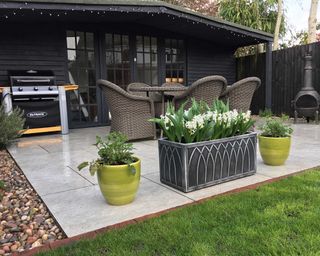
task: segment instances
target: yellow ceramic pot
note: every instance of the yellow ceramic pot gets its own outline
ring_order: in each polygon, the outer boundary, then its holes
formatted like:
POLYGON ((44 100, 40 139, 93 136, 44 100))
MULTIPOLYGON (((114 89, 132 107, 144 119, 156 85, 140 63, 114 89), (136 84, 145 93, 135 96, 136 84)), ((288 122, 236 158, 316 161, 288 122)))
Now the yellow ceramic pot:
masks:
POLYGON ((259 138, 259 145, 260 153, 265 164, 274 166, 283 165, 287 159, 289 155, 291 142, 291 137, 284 137, 280 138, 270 137, 265 137, 260 135, 258 138, 259 138))
POLYGON ((97 172, 99 186, 102 193, 105 199, 109 204, 114 205, 122 205, 130 203, 134 200, 137 191, 139 186, 140 181, 141 167, 141 161, 138 159, 135 163, 131 164, 136 169, 136 173, 132 174, 131 170, 129 169, 128 165, 104 165, 99 168, 97 172))

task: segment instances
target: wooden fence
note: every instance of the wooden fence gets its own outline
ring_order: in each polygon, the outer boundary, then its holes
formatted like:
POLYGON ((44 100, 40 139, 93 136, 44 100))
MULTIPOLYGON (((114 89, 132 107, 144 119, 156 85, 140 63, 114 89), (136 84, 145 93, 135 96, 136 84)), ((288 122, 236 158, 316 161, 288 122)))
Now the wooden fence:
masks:
MULTIPOLYGON (((307 52, 311 51, 313 58, 313 85, 320 94, 320 43, 313 43, 315 44, 304 45, 276 51, 272 52, 272 111, 277 114, 285 113, 291 115, 293 114, 291 103, 303 84, 304 78, 304 57, 307 52)), ((252 104, 252 109, 253 113, 258 113, 260 109, 265 109, 265 54, 261 54, 237 58, 237 80, 250 76, 257 76, 262 80, 262 84, 258 91, 255 93, 252 104)))

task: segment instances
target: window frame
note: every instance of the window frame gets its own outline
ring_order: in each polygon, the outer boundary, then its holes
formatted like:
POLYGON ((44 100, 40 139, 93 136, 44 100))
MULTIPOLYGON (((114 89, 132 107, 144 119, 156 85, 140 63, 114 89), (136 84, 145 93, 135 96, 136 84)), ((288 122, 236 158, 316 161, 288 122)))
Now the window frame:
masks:
POLYGON ((187 85, 187 51, 186 40, 179 38, 170 37, 166 37, 165 36, 163 45, 164 51, 164 81, 167 82, 175 82, 180 83, 184 85, 187 85), (182 48, 180 50, 180 54, 182 54, 182 61, 178 62, 173 62, 174 57, 174 55, 177 59, 178 53, 172 53, 174 49, 179 49, 180 42, 182 44, 182 48), (168 39, 170 42, 170 55, 168 55, 166 50, 168 49, 166 42, 168 39), (170 77, 167 77, 167 73, 168 69, 167 66, 169 66, 170 77), (173 41, 177 41, 176 42, 177 47, 175 48, 173 46, 173 41), (176 65, 181 65, 181 67, 177 68, 173 67, 174 63, 176 65), (182 71, 182 77, 178 74, 182 71), (173 77, 173 73, 177 73, 177 75, 173 77), (170 56, 170 59, 168 59, 168 56, 170 56), (179 80, 183 78, 183 81, 179 80), (169 60, 169 63, 166 61, 169 60), (171 79, 170 81, 168 80, 171 79))

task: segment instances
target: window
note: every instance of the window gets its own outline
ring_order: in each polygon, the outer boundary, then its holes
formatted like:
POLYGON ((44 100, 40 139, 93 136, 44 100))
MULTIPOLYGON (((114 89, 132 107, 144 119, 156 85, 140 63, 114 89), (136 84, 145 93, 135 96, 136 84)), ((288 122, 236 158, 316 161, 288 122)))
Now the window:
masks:
POLYGON ((131 73, 129 47, 129 35, 110 34, 106 34, 106 57, 107 75, 107 79, 125 89, 128 84, 130 83, 131 79, 131 73))
POLYGON ((158 67, 157 44, 157 38, 148 36, 137 36, 136 39, 137 64, 137 81, 142 82, 152 85, 158 85, 158 67))
POLYGON ((98 122, 97 112, 96 88, 95 65, 94 38, 93 33, 73 31, 67 31, 67 45, 68 65, 69 79, 70 83, 79 85, 79 89, 73 93, 70 94, 71 114, 71 120, 74 122, 98 122))
POLYGON ((177 82, 183 84, 185 83, 185 76, 184 71, 185 63, 184 46, 184 42, 183 40, 171 39, 165 39, 165 47, 166 75, 166 79, 165 77, 166 82, 177 82))

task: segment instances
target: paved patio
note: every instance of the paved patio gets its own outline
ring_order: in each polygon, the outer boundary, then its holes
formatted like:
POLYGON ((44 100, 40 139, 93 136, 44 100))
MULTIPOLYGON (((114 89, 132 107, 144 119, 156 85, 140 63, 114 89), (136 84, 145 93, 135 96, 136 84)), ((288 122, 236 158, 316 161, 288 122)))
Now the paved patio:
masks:
POLYGON ((21 139, 8 149, 31 183, 48 207, 67 235, 70 237, 149 214, 154 213, 239 188, 320 165, 320 126, 308 124, 293 125, 294 130, 291 154, 285 166, 277 167, 271 167, 263 164, 258 153, 258 171, 256 175, 229 182, 186 194, 170 188, 160 183, 158 162, 157 141, 145 141, 134 143, 136 153, 142 160, 142 174, 140 188, 136 199, 132 204, 124 206, 111 206, 106 204, 99 190, 96 177, 91 177, 87 171, 78 172, 76 167, 80 162, 96 158, 96 149, 93 145, 96 135, 104 135, 109 132, 109 127, 103 127, 71 130, 70 134, 65 136, 57 134, 53 135, 26 137, 21 139))

